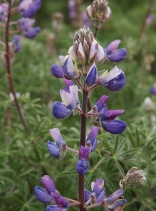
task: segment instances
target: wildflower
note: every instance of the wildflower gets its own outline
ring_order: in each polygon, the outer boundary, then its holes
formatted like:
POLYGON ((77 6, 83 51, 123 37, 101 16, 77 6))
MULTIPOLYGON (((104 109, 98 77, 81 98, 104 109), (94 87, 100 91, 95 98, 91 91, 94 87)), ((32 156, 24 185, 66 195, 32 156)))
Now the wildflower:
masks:
POLYGON ((66 153, 66 143, 62 137, 60 133, 60 130, 57 128, 52 128, 54 129, 50 129, 49 131, 55 142, 56 143, 54 143, 50 141, 48 141, 48 144, 47 144, 49 152, 50 152, 50 154, 56 158, 63 159, 66 153))
POLYGON ((96 180, 96 181, 91 183, 91 185, 92 193, 87 190, 84 190, 85 199, 85 203, 87 206, 90 202, 90 204, 98 203, 102 202, 102 201, 105 197, 104 184, 104 180, 103 180, 99 178, 97 179, 96 180))
POLYGON ((51 194, 54 200, 59 208, 68 208, 69 207, 69 203, 66 199, 62 198, 64 197, 59 194, 55 192, 52 192, 51 194))
POLYGON ((99 117, 100 117, 99 119, 103 128, 103 129, 112 134, 119 134, 123 132, 126 128, 126 122, 125 122, 121 120, 114 120, 115 118, 124 112, 124 110, 123 109, 119 110, 108 110, 107 111, 106 106, 105 104, 101 110, 100 109, 99 115, 100 113, 99 117))
POLYGON ((86 173, 88 171, 89 167, 88 157, 90 152, 90 149, 87 147, 80 146, 79 156, 78 161, 76 164, 76 169, 78 173, 82 175, 86 173))
POLYGON ((37 36, 37 35, 40 31, 40 29, 41 28, 37 27, 32 28, 32 27, 35 22, 35 20, 27 18, 21 18, 19 21, 19 25, 21 30, 23 34, 26 38, 30 38, 31 39, 37 36))
POLYGON ((88 86, 91 86, 97 83, 98 79, 98 75, 96 66, 94 63, 90 68, 85 79, 85 81, 88 86))
POLYGON ((126 206, 127 201, 124 197, 123 199, 122 196, 124 192, 124 190, 122 189, 118 189, 118 190, 106 198, 104 199, 102 203, 105 208, 110 211, 114 211, 121 210, 126 206))
POLYGON ((127 55, 127 50, 124 48, 117 50, 116 50, 119 44, 120 44, 120 40, 115 40, 112 42, 106 47, 105 52, 107 56, 107 59, 112 62, 119 62, 125 59, 127 55))
POLYGON ((96 137, 98 133, 99 129, 99 127, 95 126, 91 126, 90 131, 87 138, 86 142, 86 146, 89 147, 90 147, 92 153, 94 151, 97 145, 97 141, 96 137))
POLYGON ((113 92, 118 91, 122 89, 126 83, 126 78, 124 72, 116 66, 110 71, 111 72, 105 71, 101 76, 100 75, 98 80, 99 82, 99 83, 110 91, 113 92))
POLYGON ((142 170, 138 170, 138 168, 136 167, 132 167, 127 173, 125 177, 121 180, 121 183, 124 185, 136 186, 144 184, 144 183, 146 179, 146 175, 145 177, 146 173, 142 170))
POLYGON ((101 28, 104 22, 108 21, 111 17, 112 13, 109 6, 108 7, 108 2, 105 0, 94 0, 91 5, 88 6, 86 10, 86 13, 88 17, 92 22, 95 27, 99 29, 101 28))
POLYGON ((57 78, 63 78, 64 74, 63 75, 63 70, 61 66, 57 65, 53 64, 55 65, 52 65, 51 70, 52 75, 56 77, 57 78))
POLYGON ((69 115, 74 109, 79 106, 78 91, 78 87, 76 85, 72 85, 71 87, 70 85, 68 90, 65 88, 60 90, 60 94, 62 99, 62 103, 58 102, 56 102, 53 104, 52 111, 53 116, 58 119, 63 119, 69 115))
POLYGON ((46 207, 46 211, 66 211, 68 209, 60 208, 58 206, 54 205, 50 205, 46 207))
POLYGON ((24 0, 19 4, 18 9, 18 10, 24 18, 29 18, 33 17, 40 8, 41 6, 41 0, 24 0))
POLYGON ((149 15, 146 19, 146 24, 149 25, 153 24, 154 20, 154 15, 153 14, 149 14, 149 15))

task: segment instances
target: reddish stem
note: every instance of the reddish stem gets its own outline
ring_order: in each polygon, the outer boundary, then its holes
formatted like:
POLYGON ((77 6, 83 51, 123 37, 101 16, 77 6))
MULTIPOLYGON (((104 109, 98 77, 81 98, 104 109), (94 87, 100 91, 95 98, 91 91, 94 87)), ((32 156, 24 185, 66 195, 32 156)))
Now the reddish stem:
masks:
POLYGON ((11 0, 9 2, 9 4, 8 13, 6 25, 5 30, 5 35, 6 51, 6 56, 5 54, 6 60, 6 64, 7 76, 9 84, 9 92, 11 92, 13 94, 15 105, 19 114, 20 117, 23 125, 28 135, 29 133, 28 128, 24 118, 23 117, 19 104, 17 100, 15 92, 12 78, 12 74, 10 64, 10 60, 9 39, 9 25, 10 21, 11 7, 11 0))

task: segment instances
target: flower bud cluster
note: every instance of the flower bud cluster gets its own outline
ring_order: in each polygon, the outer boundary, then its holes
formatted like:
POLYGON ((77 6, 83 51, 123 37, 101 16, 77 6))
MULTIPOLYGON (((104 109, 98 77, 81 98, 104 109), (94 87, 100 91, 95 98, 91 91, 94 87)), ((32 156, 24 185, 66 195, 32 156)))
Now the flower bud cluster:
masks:
POLYGON ((99 29, 101 28, 104 22, 108 21, 111 17, 112 13, 109 6, 108 7, 108 2, 105 0, 94 0, 91 5, 88 6, 86 10, 86 13, 88 17, 92 22, 95 27, 99 29))

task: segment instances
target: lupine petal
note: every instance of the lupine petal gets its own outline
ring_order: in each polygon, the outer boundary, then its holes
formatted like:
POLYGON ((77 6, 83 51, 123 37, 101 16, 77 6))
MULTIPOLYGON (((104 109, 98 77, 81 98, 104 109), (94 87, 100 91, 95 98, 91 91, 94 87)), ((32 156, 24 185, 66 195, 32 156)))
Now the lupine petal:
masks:
POLYGON ((86 203, 89 199, 91 194, 91 192, 87 191, 89 190, 84 189, 84 195, 85 201, 86 203))
POLYGON ((98 203, 102 202, 105 197, 105 191, 104 190, 101 192, 100 193, 98 196, 96 200, 96 203, 98 203))
POLYGON ((38 186, 35 186, 34 191, 35 195, 40 202, 45 203, 50 203, 52 199, 52 197, 48 194, 46 190, 38 186))
POLYGON ((78 162, 76 164, 76 169, 79 174, 84 175, 89 169, 89 162, 86 160, 78 160, 78 162))
POLYGON ((107 55, 108 60, 112 62, 119 62, 125 59, 127 55, 127 50, 124 48, 117 50, 112 53, 109 55, 107 55))
POLYGON ((119 120, 113 120, 109 121, 101 121, 101 122, 103 129, 112 134, 119 134, 123 132, 126 128, 127 124, 126 126, 126 122, 119 120))
POLYGON ((59 128, 52 128, 54 129, 50 129, 49 131, 54 140, 59 148, 61 147, 62 140, 63 141, 65 140, 63 139, 61 134, 59 128))
POLYGON ((96 138, 97 135, 99 131, 99 127, 97 126, 93 126, 95 125, 91 126, 90 131, 87 138, 87 142, 89 140, 93 143, 96 138))
MULTIPOLYGON (((60 92, 61 97, 62 99, 62 103, 67 107, 72 110, 73 109, 77 106, 76 105, 75 95, 69 92, 64 91, 66 90, 61 89, 60 92)), ((70 91, 70 88, 69 89, 70 91)))
POLYGON ((91 86, 97 83, 97 68, 95 64, 93 64, 90 68, 85 79, 86 84, 89 86, 91 86))
POLYGON ((117 191, 112 194, 108 197, 107 196, 107 201, 108 203, 112 203, 116 201, 118 198, 119 200, 119 197, 123 195, 124 191, 123 189, 118 189, 117 191))
POLYGON ((52 113, 55 118, 58 119, 63 119, 67 117, 71 112, 72 110, 67 108, 66 106, 61 103, 56 101, 57 102, 54 102, 52 109, 52 113))
POLYGON ((90 153, 90 149, 86 147, 82 146, 80 146, 80 148, 79 155, 81 159, 88 159, 89 153, 90 153))
POLYGON ((63 70, 61 66, 57 65, 53 64, 55 65, 52 65, 51 70, 52 75, 56 77, 57 78, 63 78, 64 74, 63 75, 63 70))
POLYGON ((73 86, 74 84, 72 80, 70 80, 64 79, 64 83, 68 86, 73 86))
POLYGON ((55 191, 56 190, 56 186, 54 182, 50 176, 48 175, 43 175, 45 176, 41 177, 41 181, 48 193, 50 194, 50 193, 55 191))
POLYGON ((38 27, 34 27, 36 28, 32 28, 27 31, 23 32, 23 33, 26 38, 30 38, 31 39, 37 36, 37 35, 40 31, 40 28, 38 27))
POLYGON ((54 192, 52 193, 51 194, 54 200, 59 208, 68 208, 69 206, 69 202, 60 195, 60 194, 54 192))
POLYGON ((74 66, 73 61, 71 57, 70 57, 67 59, 66 60, 63 65, 62 68, 63 66, 63 72, 66 77, 71 78, 75 78, 76 76, 76 74, 74 66))
POLYGON ((59 206, 54 205, 50 205, 46 207, 46 211, 65 211, 65 209, 61 208, 57 207, 59 206))
POLYGON ((98 45, 97 55, 96 58, 96 62, 95 60, 96 64, 96 65, 100 65, 101 64, 105 61, 106 57, 105 51, 104 50, 102 46, 98 45))
POLYGON ((124 207, 127 202, 128 201, 124 198, 125 199, 119 199, 113 204, 108 205, 108 207, 109 211, 114 211, 115 210, 119 211, 124 210, 122 208, 124 207), (119 209, 114 209, 118 207, 119 207, 119 209))
POLYGON ((112 120, 116 118, 118 116, 124 112, 124 110, 123 109, 117 110, 112 110, 101 109, 100 114, 100 119, 101 121, 112 120), (102 111, 104 110, 104 112, 102 111))
POLYGON ((110 54, 117 49, 120 43, 120 40, 115 40, 113 41, 106 47, 105 51, 108 56, 110 54))
POLYGON ((48 141, 47 145, 48 149, 48 150, 52 156, 56 157, 54 158, 59 158, 60 156, 60 150, 56 144, 52 142, 48 141))
POLYGON ((96 102, 95 106, 96 104, 98 111, 99 112, 107 100, 108 98, 108 96, 104 95, 96 102))

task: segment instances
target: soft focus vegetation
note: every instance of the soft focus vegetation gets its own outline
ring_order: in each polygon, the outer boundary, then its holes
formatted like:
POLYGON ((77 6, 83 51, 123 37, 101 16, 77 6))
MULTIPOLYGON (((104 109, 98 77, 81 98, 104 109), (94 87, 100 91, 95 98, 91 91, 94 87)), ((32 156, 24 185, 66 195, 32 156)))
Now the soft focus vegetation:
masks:
MULTIPOLYGON (((12 67, 14 84, 16 92, 20 92, 21 96, 18 99, 29 128, 30 134, 26 133, 22 125, 13 101, 8 94, 8 83, 6 75, 6 71, 1 61, 0 65, 0 173, 0 211, 41 211, 45 210, 45 206, 38 201, 34 195, 34 185, 42 186, 39 178, 45 174, 49 174, 55 181, 61 195, 71 198, 77 199, 77 179, 78 175, 75 169, 76 156, 68 152, 65 158, 61 161, 51 157, 47 149, 47 141, 51 139, 49 129, 55 127, 59 127, 63 137, 69 146, 76 149, 78 148, 79 134, 79 116, 72 116, 62 121, 54 119, 51 114, 51 106, 54 101, 61 101, 59 91, 64 85, 63 80, 54 78, 50 72, 51 64, 59 64, 59 55, 66 55, 69 48, 72 45, 74 33, 78 30, 72 24, 68 16, 67 0, 58 1, 50 0, 42 0, 42 7, 35 17, 36 19, 36 25, 40 26, 41 31, 37 37, 33 40, 22 38, 20 52, 16 55, 16 59, 12 67), (56 12, 60 12, 65 16, 61 22, 55 45, 54 45, 51 37, 53 36, 52 15, 56 12), (7 127, 7 110, 10 109, 11 115, 11 127, 7 127)), ((147 173, 147 180, 145 185, 126 189, 124 196, 128 199, 128 204, 124 211, 151 211, 156 210, 156 201, 153 200, 156 192, 156 96, 151 96, 149 89, 156 81, 156 4, 151 13, 155 15, 154 22, 146 27, 138 40, 138 35, 144 20, 149 5, 149 1, 131 0, 127 1, 123 0, 110 0, 109 4, 113 13, 112 17, 102 28, 98 33, 97 37, 101 45, 105 47, 112 41, 116 39, 121 39, 120 48, 125 47, 128 52, 127 58, 121 63, 111 63, 107 61, 99 67, 99 71, 106 69, 111 70, 116 64, 124 71, 127 79, 127 84, 119 93, 111 93, 101 87, 99 87, 93 91, 91 101, 92 105, 104 94, 108 95, 107 105, 108 109, 123 109, 126 111, 121 115, 121 119, 127 122, 127 128, 123 134, 114 136, 103 131, 98 137, 99 142, 97 149, 90 157, 90 169, 85 178, 85 185, 86 189, 90 190, 90 183, 97 178, 103 178, 105 182, 106 195, 108 195, 119 187, 119 181, 131 167, 136 166, 147 173), (153 100, 154 106, 153 110, 143 106, 143 102, 146 97, 150 97, 153 100)), ((93 1, 89 0, 83 2, 82 11, 93 1)), ((99 207, 92 210, 103 210, 103 207, 99 207)), ((92 124, 89 120, 88 130, 92 124)), ((0 34, 3 40, 3 34, 0 30, 0 34)), ((76 208, 69 208, 75 210, 79 210, 76 208)))

